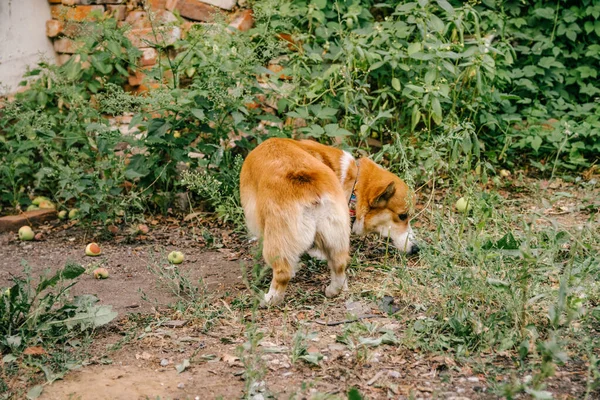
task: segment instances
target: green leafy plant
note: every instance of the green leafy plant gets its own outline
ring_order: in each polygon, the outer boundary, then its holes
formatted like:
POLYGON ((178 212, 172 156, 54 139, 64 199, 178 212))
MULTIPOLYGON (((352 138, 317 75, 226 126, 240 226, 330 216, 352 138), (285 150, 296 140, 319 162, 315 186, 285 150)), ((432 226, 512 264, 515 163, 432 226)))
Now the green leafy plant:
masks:
POLYGON ((93 336, 95 329, 111 322, 117 315, 109 305, 99 305, 97 297, 90 295, 83 295, 73 298, 69 297, 69 289, 77 282, 77 278, 85 272, 84 268, 77 264, 67 263, 64 267, 52 275, 41 276, 36 284, 31 277, 30 268, 24 263, 24 277, 12 277, 12 287, 2 289, 0 296, 0 352, 3 356, 4 370, 0 375, 0 381, 4 378, 18 373, 23 364, 43 371, 47 381, 51 382, 62 377, 67 371, 81 365, 87 357, 85 352, 89 338, 93 336))

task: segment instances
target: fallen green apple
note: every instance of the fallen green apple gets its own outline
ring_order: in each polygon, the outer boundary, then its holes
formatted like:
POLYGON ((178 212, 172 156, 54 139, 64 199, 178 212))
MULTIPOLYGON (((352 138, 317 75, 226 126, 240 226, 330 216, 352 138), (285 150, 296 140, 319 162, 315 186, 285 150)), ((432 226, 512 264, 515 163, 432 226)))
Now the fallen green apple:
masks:
POLYGON ((66 219, 67 215, 67 211, 65 210, 63 210, 58 213, 58 217, 61 221, 62 220, 66 219))
POLYGON ((77 219, 79 215, 79 210, 77 209, 71 209, 68 214, 69 219, 74 220, 72 219, 77 219))
POLYGON ((39 206, 43 202, 52 202, 46 197, 42 196, 38 196, 32 200, 32 204, 39 206))
POLYGON ((464 197, 460 197, 457 201, 455 205, 457 211, 463 213, 465 213, 471 210, 471 205, 469 200, 464 197))
POLYGON ((182 252, 176 251, 172 251, 168 256, 167 258, 170 263, 175 264, 179 264, 183 262, 184 260, 184 256, 182 252))
POLYGON ((33 230, 28 226, 24 226, 19 229, 18 234, 20 240, 25 241, 29 241, 33 240, 34 236, 35 236, 33 230))

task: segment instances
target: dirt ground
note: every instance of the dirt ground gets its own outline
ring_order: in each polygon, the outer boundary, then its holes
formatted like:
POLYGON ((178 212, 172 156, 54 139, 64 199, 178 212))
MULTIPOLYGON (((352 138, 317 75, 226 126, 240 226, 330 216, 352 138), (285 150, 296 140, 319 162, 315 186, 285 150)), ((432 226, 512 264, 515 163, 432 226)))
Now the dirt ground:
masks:
MULTIPOLYGON (((169 221, 154 221, 146 235, 122 235, 106 240, 96 238, 102 247, 102 256, 94 258, 85 256, 84 247, 91 240, 82 229, 54 222, 36 229, 45 233, 43 241, 19 242, 14 234, 0 234, 0 286, 6 286, 11 275, 21 275, 23 259, 32 268, 33 276, 62 267, 68 259, 77 262, 90 270, 100 264, 111 272, 108 280, 96 280, 88 273, 72 288, 72 294, 96 294, 103 304, 111 304, 120 316, 108 326, 100 330, 92 348, 93 356, 88 366, 69 372, 63 379, 46 385, 40 399, 191 399, 240 398, 244 392, 243 372, 252 364, 266 372, 260 386, 254 389, 254 399, 273 398, 347 398, 346 392, 355 386, 367 398, 459 399, 498 399, 491 389, 496 385, 511 380, 511 359, 500 356, 462 364, 448 357, 427 355, 394 346, 381 345, 372 349, 361 364, 356 362, 357 354, 335 339, 343 330, 350 315, 367 317, 363 319, 402 338, 404 327, 401 318, 388 317, 378 305, 352 294, 329 300, 321 295, 329 277, 325 270, 303 269, 292 282, 290 297, 304 298, 302 302, 291 302, 283 309, 261 310, 253 317, 263 338, 258 347, 258 361, 238 350, 246 342, 247 322, 254 316, 247 304, 251 293, 243 282, 242 262, 251 263, 249 245, 228 231, 216 234, 218 246, 208 246, 193 225, 169 221), (157 283, 157 276, 148 270, 148 266, 162 259, 173 249, 185 249, 186 260, 179 268, 193 280, 202 278, 211 294, 211 305, 220 310, 220 316, 208 332, 197 321, 183 320, 180 327, 173 320, 181 321, 181 315, 163 310, 176 298, 166 286, 157 283), (307 339, 309 353, 319 352, 324 357, 317 367, 291 360, 294 333, 300 329, 316 335, 307 339), (477 364, 491 362, 503 367, 497 375, 484 374, 477 364), (180 373, 175 369, 188 359, 191 364, 180 373), (140 320, 149 315, 149 322, 136 325, 131 320, 140 320)), ((587 367, 582 363, 573 363, 559 369, 548 385, 558 399, 583 399, 587 367)), ((349 271, 354 279, 379 279, 377 272, 349 271)))

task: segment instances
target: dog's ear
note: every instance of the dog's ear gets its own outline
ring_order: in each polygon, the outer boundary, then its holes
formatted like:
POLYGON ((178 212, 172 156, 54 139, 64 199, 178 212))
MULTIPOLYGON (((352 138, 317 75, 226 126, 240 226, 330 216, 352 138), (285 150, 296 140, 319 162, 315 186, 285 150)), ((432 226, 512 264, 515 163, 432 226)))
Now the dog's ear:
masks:
POLYGON ((370 206, 375 208, 376 207, 383 207, 388 201, 395 193, 396 189, 395 182, 392 181, 386 186, 376 192, 376 194, 370 202, 370 206))

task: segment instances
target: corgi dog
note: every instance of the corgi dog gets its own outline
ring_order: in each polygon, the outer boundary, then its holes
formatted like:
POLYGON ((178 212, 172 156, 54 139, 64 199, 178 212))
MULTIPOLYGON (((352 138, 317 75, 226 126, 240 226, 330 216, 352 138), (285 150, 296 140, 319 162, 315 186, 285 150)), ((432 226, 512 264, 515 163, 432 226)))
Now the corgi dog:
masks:
POLYGON ((240 178, 240 195, 247 226, 251 234, 262 241, 264 261, 272 268, 273 276, 270 288, 264 299, 264 305, 274 305, 283 301, 288 283, 295 273, 302 254, 307 253, 327 260, 332 280, 325 290, 326 297, 334 297, 347 288, 346 267, 349 259, 350 233, 362 235, 374 232, 389 238, 395 247, 409 254, 414 254, 419 250, 410 225, 412 194, 404 181, 367 158, 356 159, 348 152, 312 141, 272 138, 262 143, 249 153, 242 166, 240 178))

